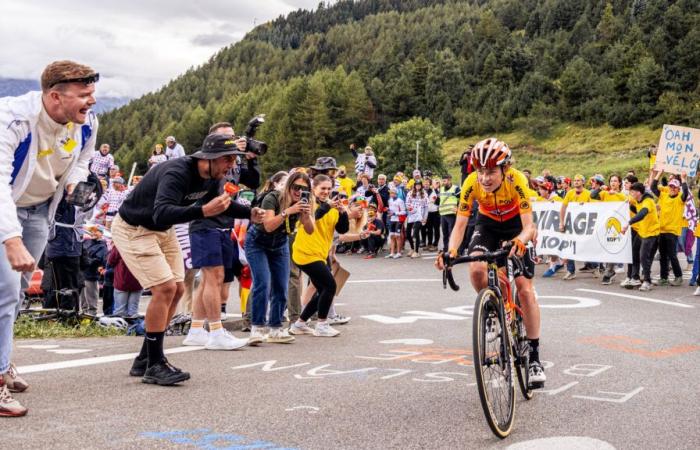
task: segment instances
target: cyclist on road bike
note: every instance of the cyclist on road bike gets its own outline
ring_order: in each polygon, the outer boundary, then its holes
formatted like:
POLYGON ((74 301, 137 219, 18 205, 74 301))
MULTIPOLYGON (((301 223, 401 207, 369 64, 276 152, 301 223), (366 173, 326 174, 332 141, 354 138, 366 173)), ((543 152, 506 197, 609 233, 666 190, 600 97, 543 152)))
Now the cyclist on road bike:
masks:
MULTIPOLYGON (((526 247, 527 243, 533 241, 536 236, 536 226, 533 220, 532 210, 528 194, 528 183, 525 175, 511 166, 511 151, 505 143, 491 137, 476 144, 471 155, 471 164, 476 170, 467 177, 462 187, 456 222, 449 240, 449 252, 451 257, 457 257, 457 250, 462 242, 471 212, 472 201, 476 200, 480 206, 474 233, 468 248, 468 255, 477 255, 497 250, 504 243, 509 242, 513 244, 511 255, 524 256, 523 263, 534 269, 534 263, 529 257, 526 247)), ((530 356, 529 379, 532 387, 542 387, 546 378, 539 356, 540 313, 531 278, 516 270, 515 279, 530 347, 530 356)), ((473 262, 469 264, 471 284, 477 292, 488 286, 486 262, 473 262)), ((436 264, 439 270, 443 270, 443 257, 439 255, 436 264)))

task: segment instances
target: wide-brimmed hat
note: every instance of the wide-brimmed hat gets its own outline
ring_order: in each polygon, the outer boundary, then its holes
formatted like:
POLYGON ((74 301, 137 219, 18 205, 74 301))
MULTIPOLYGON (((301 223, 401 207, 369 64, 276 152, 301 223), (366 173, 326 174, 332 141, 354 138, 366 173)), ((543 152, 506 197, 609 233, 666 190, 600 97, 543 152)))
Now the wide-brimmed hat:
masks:
POLYGON ((191 155, 193 158, 210 160, 229 155, 243 155, 246 153, 240 151, 236 145, 236 139, 233 135, 227 134, 209 134, 204 140, 200 149, 191 155))
POLYGON ((335 158, 331 157, 318 157, 315 165, 309 168, 318 171, 329 170, 337 170, 336 162, 335 158))

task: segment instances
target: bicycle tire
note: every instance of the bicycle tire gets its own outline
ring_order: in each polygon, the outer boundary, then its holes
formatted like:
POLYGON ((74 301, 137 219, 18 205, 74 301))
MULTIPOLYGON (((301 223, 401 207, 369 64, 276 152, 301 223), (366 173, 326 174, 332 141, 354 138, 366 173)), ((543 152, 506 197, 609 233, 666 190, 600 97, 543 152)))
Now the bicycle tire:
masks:
POLYGON ((512 325, 515 329, 514 338, 513 353, 515 356, 515 365, 516 373, 520 390, 523 396, 527 400, 533 399, 534 394, 533 389, 529 387, 529 343, 527 339, 522 316, 515 311, 516 317, 512 325))
POLYGON ((492 432, 501 439, 506 438, 511 432, 514 420, 515 410, 515 385, 513 377, 513 360, 510 336, 510 332, 506 325, 499 299, 493 290, 487 288, 480 291, 475 303, 473 321, 473 358, 480 401, 487 422, 492 432), (501 388, 497 390, 492 388, 499 377, 502 377, 501 388), (494 324, 498 324, 499 329, 494 331, 494 324), (496 379, 491 379, 491 375, 497 375, 496 379))

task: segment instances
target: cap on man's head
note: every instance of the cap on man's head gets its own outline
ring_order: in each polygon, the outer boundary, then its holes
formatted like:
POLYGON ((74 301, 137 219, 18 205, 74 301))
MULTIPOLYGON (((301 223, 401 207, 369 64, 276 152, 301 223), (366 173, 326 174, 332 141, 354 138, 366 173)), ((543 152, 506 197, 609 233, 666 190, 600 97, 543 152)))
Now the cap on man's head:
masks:
POLYGON ((110 179, 113 184, 116 183, 123 184, 125 183, 123 178, 121 177, 115 177, 110 179))
POLYGON ((169 136, 167 137, 166 137, 165 141, 168 142, 176 142, 176 140, 174 136, 169 136))
POLYGON ((190 156, 197 159, 204 159, 211 160, 230 155, 243 155, 246 153, 240 151, 237 146, 235 136, 228 134, 222 134, 214 133, 206 136, 200 149, 190 156))
POLYGON ((680 188, 681 184, 679 180, 677 179, 673 179, 668 182, 669 187, 680 188))

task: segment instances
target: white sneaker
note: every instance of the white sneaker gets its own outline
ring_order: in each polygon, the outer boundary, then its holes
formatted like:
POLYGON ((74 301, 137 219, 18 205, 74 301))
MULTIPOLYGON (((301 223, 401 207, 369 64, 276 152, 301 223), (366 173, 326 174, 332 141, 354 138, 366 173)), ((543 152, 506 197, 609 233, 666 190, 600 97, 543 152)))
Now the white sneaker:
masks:
POLYGON ((616 267, 614 270, 616 274, 620 274, 625 272, 626 270, 626 268, 624 267, 616 267))
POLYGON ((700 296, 700 286, 698 287, 697 287, 693 294, 695 296, 700 296))
POLYGON ((626 287, 630 286, 630 284, 632 280, 628 277, 627 277, 620 283, 620 287, 626 287))
POLYGON ((340 332, 331 327, 328 322, 318 322, 314 330, 313 335, 317 337, 332 337, 339 336, 340 332))
POLYGON ((287 330, 280 327, 278 328, 270 328, 270 333, 265 337, 265 342, 270 343, 280 343, 285 344, 293 342, 295 338, 289 334, 287 330))
POLYGON ((205 346, 208 342, 210 333, 203 328, 199 328, 195 329, 191 328, 190 329, 185 339, 183 340, 182 345, 187 346, 205 346))
POLYGON ((567 272, 565 276, 564 275, 563 280, 567 281, 572 280, 576 278, 576 273, 574 272, 567 272))
POLYGON ((248 345, 252 346, 256 346, 264 342, 265 338, 265 327, 253 326, 252 325, 250 335, 248 339, 248 345))
POLYGON ((314 329, 310 327, 305 323, 299 324, 299 322, 294 322, 289 328, 289 333, 293 335, 314 335, 314 329))
POLYGON ((209 332, 209 338, 205 346, 205 349, 210 350, 232 350, 244 347, 248 344, 248 340, 236 337, 224 329, 219 330, 221 331, 209 332))
POLYGON ((328 318, 328 323, 331 325, 338 325, 347 324, 351 319, 351 317, 341 316, 343 315, 337 314, 335 316, 331 317, 328 318))
POLYGON ((399 251, 399 253, 397 253, 393 255, 393 259, 397 259, 402 257, 402 255, 399 251))
POLYGON ((394 258, 394 254, 392 253, 388 254, 385 256, 385 260, 386 259, 394 258))
POLYGON ((642 282, 638 279, 631 279, 628 285, 628 287, 638 287, 642 285, 642 282))
POLYGON ((544 372, 544 369, 538 361, 534 361, 530 363, 529 372, 529 383, 531 384, 530 388, 542 388, 546 380, 546 376, 544 372))
POLYGON ((650 291, 652 288, 652 286, 650 282, 644 281, 639 288, 640 291, 650 291))

